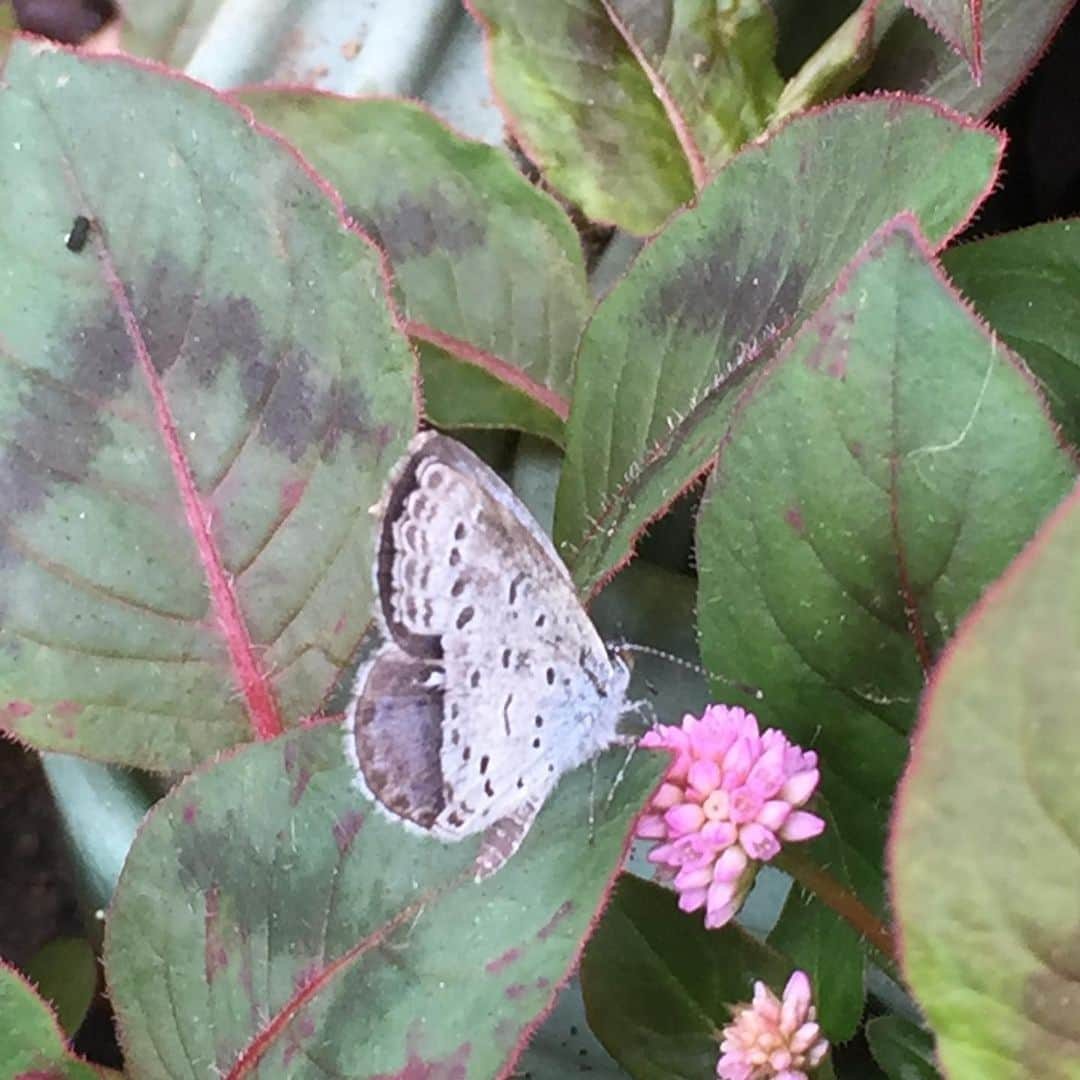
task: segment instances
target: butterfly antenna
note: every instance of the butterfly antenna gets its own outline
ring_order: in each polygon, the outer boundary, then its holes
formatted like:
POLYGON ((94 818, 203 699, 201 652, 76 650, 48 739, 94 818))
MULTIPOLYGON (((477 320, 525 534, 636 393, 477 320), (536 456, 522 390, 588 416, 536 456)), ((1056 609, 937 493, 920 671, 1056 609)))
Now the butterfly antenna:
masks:
POLYGON ((764 693, 760 688, 734 680, 722 674, 708 672, 704 667, 669 652, 650 646, 622 641, 615 646, 617 651, 635 652, 660 658, 694 672, 706 678, 715 678, 750 696, 756 700, 764 700, 764 693))

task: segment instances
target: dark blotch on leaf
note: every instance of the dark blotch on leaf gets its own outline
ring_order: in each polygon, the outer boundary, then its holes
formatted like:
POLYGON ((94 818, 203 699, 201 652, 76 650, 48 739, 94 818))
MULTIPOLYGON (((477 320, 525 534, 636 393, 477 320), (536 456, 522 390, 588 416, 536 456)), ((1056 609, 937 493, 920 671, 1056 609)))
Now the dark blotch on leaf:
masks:
POLYGON ((486 234, 483 222, 462 217, 462 209, 452 204, 439 192, 432 190, 420 198, 410 195, 402 195, 396 205, 380 216, 371 232, 387 251, 392 261, 427 256, 437 251, 457 256, 484 243, 486 234))
POLYGON ((1080 966, 1080 934, 1074 927, 1056 935, 1048 928, 1036 929, 1032 927, 1027 932, 1033 936, 1027 943, 1035 955, 1045 960, 1043 964, 1024 981, 1022 1014, 1032 1022, 1025 1026, 1026 1036, 1021 1059, 1028 1061, 1027 1076, 1041 1075, 1047 1061, 1056 1059, 1065 1047, 1075 1046, 1080 1039, 1080 1018, 1070 1004, 1080 966))
POLYGON ((754 265, 740 270, 738 263, 738 251, 741 241, 740 230, 733 228, 729 237, 718 237, 706 256, 688 260, 677 273, 658 288, 654 298, 644 304, 644 318, 659 331, 666 331, 671 322, 676 322, 688 331, 710 336, 722 335, 725 339, 747 345, 760 338, 768 327, 777 328, 788 323, 796 311, 805 287, 805 276, 801 266, 790 262, 780 233, 773 236, 771 249, 754 265))
POLYGON ((324 461, 332 455, 344 433, 362 437, 368 435, 366 404, 357 389, 336 378, 320 389, 316 382, 318 375, 311 357, 303 350, 296 350, 281 359, 276 380, 263 408, 259 425, 259 437, 263 443, 286 454, 292 463, 298 462, 312 445, 319 444, 324 461))

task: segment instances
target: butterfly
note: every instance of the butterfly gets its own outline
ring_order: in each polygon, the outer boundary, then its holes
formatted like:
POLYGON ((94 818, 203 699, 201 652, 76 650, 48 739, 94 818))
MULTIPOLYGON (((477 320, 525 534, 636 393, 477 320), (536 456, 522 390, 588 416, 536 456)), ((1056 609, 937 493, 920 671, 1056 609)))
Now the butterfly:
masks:
POLYGON ((570 575, 542 528, 499 476, 461 443, 433 431, 417 434, 392 473, 382 500, 373 510, 378 516, 373 574, 377 617, 384 643, 358 672, 344 724, 345 751, 356 771, 356 785, 386 813, 409 829, 451 842, 484 833, 474 869, 478 880, 493 874, 517 851, 545 800, 562 776, 628 738, 615 732, 620 718, 635 707, 626 697, 631 671, 620 655, 608 651, 578 599, 570 575))

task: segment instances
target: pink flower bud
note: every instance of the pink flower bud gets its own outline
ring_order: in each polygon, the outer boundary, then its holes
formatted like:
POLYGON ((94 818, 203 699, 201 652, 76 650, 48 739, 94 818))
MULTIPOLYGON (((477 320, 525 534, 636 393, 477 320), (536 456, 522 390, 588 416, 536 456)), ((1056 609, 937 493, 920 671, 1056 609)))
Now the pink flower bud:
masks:
POLYGON ((763 862, 771 860, 780 851, 780 844, 773 832, 757 822, 752 822, 739 829, 739 844, 750 858, 763 862))
POLYGON ((820 780, 820 772, 816 769, 808 769, 789 777, 780 790, 779 797, 786 801, 793 806, 801 806, 807 801, 816 789, 820 780))
POLYGON ((813 814, 802 811, 795 811, 786 820, 779 833, 781 839, 790 842, 804 841, 816 837, 824 831, 826 824, 823 819, 813 814))
POLYGON ((692 803, 683 803, 673 807, 665 813, 664 820, 672 835, 680 837, 692 832, 698 831, 705 822, 705 815, 700 806, 692 803))

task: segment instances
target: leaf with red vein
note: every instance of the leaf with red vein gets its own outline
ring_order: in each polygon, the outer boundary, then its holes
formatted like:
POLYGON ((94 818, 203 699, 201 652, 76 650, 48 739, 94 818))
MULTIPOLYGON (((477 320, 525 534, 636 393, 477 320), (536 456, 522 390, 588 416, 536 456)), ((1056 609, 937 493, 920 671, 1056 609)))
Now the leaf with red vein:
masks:
MULTIPOLYGON (((1079 1029, 1075 1000, 1080 851, 1076 826, 1080 818, 1080 731, 1075 718, 1080 683, 1080 494, 1074 491, 959 628, 925 695, 911 760, 897 799, 890 854, 892 897, 901 927, 902 960, 907 980, 934 1029, 943 1075, 1006 1080, 1076 1075, 1079 1029)), ((1011 515, 1024 490, 1015 484, 1008 497, 995 504, 1011 515)))
POLYGON ((986 329, 948 287, 910 216, 903 214, 876 236, 845 273, 834 294, 742 396, 700 512, 698 524, 699 624, 705 666, 731 671, 764 690, 763 718, 820 755, 823 780, 852 884, 864 903, 879 911, 882 904, 882 855, 888 799, 904 765, 919 694, 932 665, 962 616, 1071 487, 1075 470, 1024 367, 986 329))
POLYGON ((14 969, 0 962, 0 1058, 4 1077, 13 1080, 104 1080, 108 1077, 119 1078, 119 1074, 87 1063, 69 1052, 64 1035, 47 1003, 38 996, 28 981, 14 969))
POLYGON ((732 390, 760 360, 772 354, 825 297, 840 271, 879 226, 903 209, 914 209, 935 245, 942 243, 969 217, 994 180, 1003 147, 1002 137, 941 108, 898 97, 847 101, 794 119, 768 141, 744 149, 705 190, 696 208, 680 215, 645 249, 627 275, 600 304, 583 337, 567 434, 567 455, 558 493, 555 535, 582 591, 591 594, 630 556, 639 533, 709 466, 726 431, 732 390))
POLYGON ((551 197, 537 190, 518 172, 504 151, 458 136, 420 106, 406 101, 344 98, 261 86, 234 95, 254 110, 257 117, 291 140, 343 196, 351 216, 388 253, 405 328, 421 343, 425 411, 434 422, 456 426, 495 426, 530 431, 559 441, 568 411, 574 352, 591 304, 579 238, 566 214, 551 197))
MULTIPOLYGON (((589 840, 590 769, 586 766, 562 781, 518 853, 497 874, 478 886, 471 879, 476 840, 449 845, 407 832, 364 800, 352 785, 338 725, 322 725, 249 748, 189 778, 155 807, 128 857, 110 917, 106 947, 111 997, 120 1019, 128 1069, 139 1076, 289 1076, 344 1075, 355 1078, 412 1075, 494 1076, 514 1059, 571 968, 622 859, 632 818, 668 763, 662 756, 639 755, 608 809, 598 796, 595 839, 589 840)), ((600 759, 597 792, 606 793, 626 753, 616 749, 600 759)))
POLYGON ((316 709, 369 622, 372 505, 415 422, 414 361, 384 302, 378 254, 343 223, 343 208, 296 156, 207 89, 121 60, 90 60, 16 41, 5 61, 0 98, 0 178, 21 228, 0 235, 0 263, 19 270, 0 279, 0 508, 0 712, 4 729, 35 745, 159 769, 183 769, 246 738, 269 738, 316 709), (86 247, 73 253, 63 239, 78 214, 94 222, 86 247))
POLYGON ((776 44, 775 19, 768 5, 757 0, 740 0, 733 4, 717 5, 716 0, 603 0, 603 7, 647 75, 655 93, 663 105, 688 162, 697 189, 746 142, 763 132, 778 100, 783 83, 773 61, 776 44))
POLYGON ((974 0, 921 0, 926 8, 981 6, 982 57, 981 82, 974 80, 968 61, 957 54, 953 46, 915 15, 907 12, 892 23, 882 39, 867 78, 867 85, 911 92, 935 98, 977 117, 984 117, 1013 92, 1040 57, 1076 0, 982 0, 980 5, 974 0))

